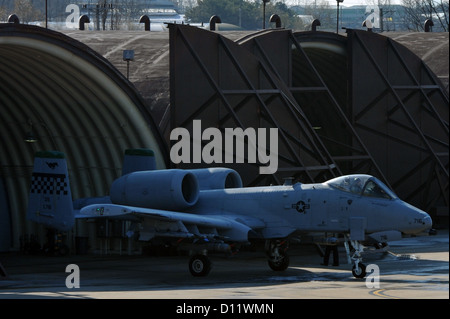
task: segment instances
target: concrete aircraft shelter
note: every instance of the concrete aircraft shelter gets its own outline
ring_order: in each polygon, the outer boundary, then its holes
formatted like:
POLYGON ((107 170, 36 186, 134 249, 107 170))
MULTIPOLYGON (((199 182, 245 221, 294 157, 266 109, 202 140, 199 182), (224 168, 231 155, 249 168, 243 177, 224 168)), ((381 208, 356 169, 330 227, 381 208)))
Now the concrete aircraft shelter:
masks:
MULTIPOLYGON (((331 76, 345 69, 347 36, 328 33, 297 33, 291 38, 289 31, 233 32, 211 32, 204 30, 192 30, 187 26, 175 27, 178 36, 170 41, 168 32, 120 31, 65 31, 61 33, 32 26, 0 24, 0 206, 0 251, 18 250, 23 236, 44 232, 42 228, 24 219, 34 153, 39 150, 59 150, 67 154, 73 198, 108 195, 110 183, 121 174, 123 151, 128 148, 152 148, 157 155, 157 168, 170 167, 168 134, 172 126, 183 126, 181 122, 174 122, 174 110, 188 118, 199 116, 216 95, 223 98, 217 103, 236 103, 235 108, 255 108, 251 103, 258 99, 265 106, 277 108, 281 97, 303 95, 298 101, 290 99, 289 105, 298 103, 301 110, 308 112, 302 103, 314 98, 312 94, 329 95, 337 108, 348 101, 341 78, 331 76), (216 70, 226 71, 235 76, 254 80, 249 67, 266 63, 267 57, 271 57, 270 48, 275 41, 274 49, 282 49, 282 55, 274 54, 270 68, 255 69, 255 74, 270 74, 278 86, 266 91, 235 87, 243 80, 233 81, 233 77, 214 78, 216 70), (135 50, 135 59, 129 63, 129 82, 126 78, 127 64, 122 58, 122 50, 135 50), (294 45, 289 41, 303 43, 307 54, 289 51, 294 45), (297 78, 295 73, 291 73, 292 62, 307 73, 297 78), (176 67, 170 64, 181 57, 190 62, 176 67), (38 139, 33 144, 24 141, 29 132, 38 139), (252 57, 241 69, 233 69, 247 57, 252 57), (190 73, 198 76, 188 84, 185 80, 190 73), (309 76, 317 76, 316 80, 303 83, 309 76), (253 54, 241 53, 244 48, 253 54)), ((299 163, 291 163, 302 175, 296 176, 305 182, 320 181, 329 177, 362 169, 358 163, 369 163, 373 172, 384 175, 403 199, 424 200, 426 206, 437 198, 439 209, 448 205, 448 174, 448 34, 418 33, 386 33, 393 40, 386 44, 375 34, 378 43, 391 47, 377 55, 375 59, 391 57, 398 49, 416 63, 424 60, 429 68, 443 84, 442 90, 427 77, 427 83, 397 84, 384 84, 382 76, 373 80, 379 92, 366 101, 367 107, 360 110, 360 118, 348 120, 345 116, 341 123, 349 133, 347 139, 367 143, 363 136, 372 132, 371 120, 384 121, 382 115, 373 118, 373 113, 366 112, 385 99, 392 101, 390 94, 400 95, 405 104, 418 94, 427 99, 447 101, 447 106, 439 104, 436 114, 432 114, 426 125, 438 121, 439 134, 434 137, 410 127, 408 121, 392 117, 390 125, 394 124, 408 135, 402 140, 397 136, 378 136, 385 146, 392 139, 406 149, 413 147, 418 135, 420 142, 433 144, 428 151, 424 145, 418 146, 418 160, 413 164, 421 174, 416 185, 408 185, 407 174, 388 162, 388 156, 369 147, 359 154, 334 154, 329 137, 317 134, 315 125, 302 118, 297 119, 303 135, 311 140, 296 140, 300 145, 312 150, 309 166, 298 169, 299 163), (424 185, 437 191, 435 198, 418 189, 424 185), (397 47, 396 40, 412 51, 397 47), (426 180, 427 172, 438 177, 426 180), (323 163, 315 160, 322 155, 323 163), (399 175, 392 179, 389 172, 399 175), (429 162, 443 166, 428 166, 429 162)), ((352 64, 371 56, 364 53, 364 45, 355 48, 360 56, 354 56, 352 64)), ((237 119, 244 121, 256 119, 259 113, 240 112, 237 119)), ((358 75, 353 87, 364 77, 364 69, 354 68, 353 73, 358 75)), ((286 116, 284 131, 296 126, 286 116)), ((378 59, 370 75, 377 75, 376 68, 378 59)), ((267 80, 260 77, 256 82, 266 84, 267 80)), ((249 185, 253 176, 244 176, 249 185)), ((281 171, 290 175, 288 166, 281 171)))
MULTIPOLYGON (((278 128, 278 168, 276 173, 269 175, 258 174, 259 166, 246 161, 242 164, 229 164, 239 171, 245 185, 283 184, 283 179, 291 177, 303 183, 319 183, 340 175, 362 173, 373 175, 381 179, 395 191, 400 198, 430 213, 436 223, 442 222, 448 214, 449 199, 448 192, 449 102, 448 93, 442 81, 448 73, 448 44, 448 33, 430 34, 417 34, 413 39, 417 42, 409 47, 421 48, 427 42, 429 50, 423 55, 438 66, 436 73, 411 49, 383 34, 349 28, 339 33, 314 31, 304 32, 279 28, 250 33, 232 41, 224 35, 183 25, 170 25, 170 115, 171 127, 184 127, 193 131, 193 119, 202 119, 202 127, 278 128)), ((192 161, 184 167, 200 167, 192 161)))

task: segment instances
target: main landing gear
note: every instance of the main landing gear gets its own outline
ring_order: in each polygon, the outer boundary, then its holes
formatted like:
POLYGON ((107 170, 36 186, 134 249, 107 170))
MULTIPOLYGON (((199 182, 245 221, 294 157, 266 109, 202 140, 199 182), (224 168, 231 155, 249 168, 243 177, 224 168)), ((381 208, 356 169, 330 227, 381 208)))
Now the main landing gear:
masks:
POLYGON ((289 257, 286 252, 288 247, 288 240, 267 240, 265 246, 265 250, 268 257, 268 264, 271 269, 275 271, 283 271, 287 269, 289 265, 289 257))
POLYGON ((211 270, 212 266, 212 264, 209 258, 205 255, 199 254, 195 254, 197 255, 192 256, 189 261, 189 270, 192 275, 192 276, 197 277, 207 276, 211 270))
MULTIPOLYGON (((275 271, 283 271, 287 269, 289 265, 289 257, 286 252, 288 247, 288 240, 267 240, 265 244, 265 251, 268 258, 268 264, 271 269, 275 271)), ((210 260, 206 255, 207 250, 199 251, 197 250, 198 253, 196 253, 190 258, 189 263, 189 270, 192 276, 197 277, 207 276, 212 268, 212 264, 210 260)))
POLYGON ((192 256, 189 261, 189 270, 193 277, 198 277, 207 276, 212 268, 212 263, 210 259, 207 255, 208 252, 219 252, 229 254, 233 252, 232 245, 221 242, 210 242, 207 240, 202 241, 198 241, 194 244, 187 244, 184 246, 185 250, 188 250, 192 256))

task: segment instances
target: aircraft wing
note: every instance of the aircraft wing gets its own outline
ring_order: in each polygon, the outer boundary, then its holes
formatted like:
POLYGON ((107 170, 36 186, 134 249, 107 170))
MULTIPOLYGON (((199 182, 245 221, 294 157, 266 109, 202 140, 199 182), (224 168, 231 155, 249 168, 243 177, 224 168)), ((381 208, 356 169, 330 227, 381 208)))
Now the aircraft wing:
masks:
POLYGON ((75 218, 101 218, 139 220, 142 224, 142 230, 139 231, 140 235, 139 240, 149 240, 154 237, 172 237, 187 238, 197 236, 221 236, 229 241, 248 242, 248 233, 253 229, 239 220, 235 216, 221 215, 204 215, 147 208, 112 204, 94 204, 82 208, 75 218))

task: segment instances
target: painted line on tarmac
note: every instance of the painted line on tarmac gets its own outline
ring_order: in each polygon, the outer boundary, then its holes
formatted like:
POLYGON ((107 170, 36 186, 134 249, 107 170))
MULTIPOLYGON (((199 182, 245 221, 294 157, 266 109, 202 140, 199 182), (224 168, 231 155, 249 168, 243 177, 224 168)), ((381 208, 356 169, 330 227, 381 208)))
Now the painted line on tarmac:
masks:
POLYGON ((395 299, 400 299, 400 298, 392 296, 385 294, 385 291, 388 289, 379 289, 375 291, 371 291, 370 294, 373 295, 384 298, 395 299))

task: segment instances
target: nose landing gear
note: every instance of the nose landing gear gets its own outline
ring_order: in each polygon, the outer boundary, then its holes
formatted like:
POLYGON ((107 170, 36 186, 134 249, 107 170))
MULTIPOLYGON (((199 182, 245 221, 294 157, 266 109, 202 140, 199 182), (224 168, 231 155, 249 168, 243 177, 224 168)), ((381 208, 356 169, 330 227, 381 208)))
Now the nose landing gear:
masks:
POLYGON ((366 268, 365 264, 362 263, 362 258, 361 254, 364 250, 364 246, 361 244, 356 240, 351 240, 350 243, 354 250, 354 252, 352 255, 350 252, 349 242, 346 236, 346 242, 345 240, 344 244, 346 251, 348 260, 349 258, 349 263, 353 263, 352 274, 355 278, 359 278, 360 279, 365 277, 366 275, 366 268))
POLYGON ((355 278, 359 278, 360 279, 365 277, 366 275, 366 267, 364 264, 357 262, 355 262, 355 264, 352 269, 352 274, 355 278))

